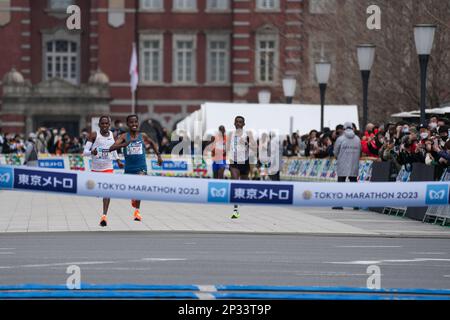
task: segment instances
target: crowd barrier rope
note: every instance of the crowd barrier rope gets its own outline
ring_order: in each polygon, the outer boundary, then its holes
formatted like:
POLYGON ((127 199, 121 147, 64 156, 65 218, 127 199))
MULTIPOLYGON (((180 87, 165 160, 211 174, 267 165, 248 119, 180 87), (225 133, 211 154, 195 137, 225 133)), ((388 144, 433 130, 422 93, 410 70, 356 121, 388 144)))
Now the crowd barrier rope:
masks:
POLYGON ((36 168, 20 166, 10 166, 0 165, 0 189, 27 191, 37 191, 63 193, 84 196, 117 198, 172 202, 227 204, 231 203, 240 204, 251 204, 282 205, 316 207, 332 207, 336 206, 355 207, 374 207, 397 206, 420 207, 432 205, 449 205, 449 182, 445 181, 429 182, 415 182, 403 183, 400 189, 397 182, 381 182, 365 183, 363 188, 359 183, 315 182, 282 181, 278 182, 270 181, 243 181, 206 179, 170 178, 151 176, 140 176, 124 174, 107 174, 69 170, 36 168))

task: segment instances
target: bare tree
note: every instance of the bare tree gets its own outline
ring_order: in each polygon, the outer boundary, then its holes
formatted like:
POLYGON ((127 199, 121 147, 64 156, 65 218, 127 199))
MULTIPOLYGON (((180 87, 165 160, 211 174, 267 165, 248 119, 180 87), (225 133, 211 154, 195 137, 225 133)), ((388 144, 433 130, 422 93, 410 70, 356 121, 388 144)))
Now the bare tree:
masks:
MULTIPOLYGON (((361 43, 372 43, 376 45, 376 58, 372 69, 369 86, 369 121, 385 121, 392 113, 418 109, 420 99, 419 64, 414 43, 413 26, 417 23, 433 23, 437 25, 433 49, 431 53, 428 71, 428 90, 427 103, 428 107, 436 107, 450 101, 450 1, 436 0, 336 0, 336 10, 331 14, 306 14, 304 29, 305 38, 312 39, 321 35, 326 37, 331 48, 327 48, 333 57, 326 57, 333 60, 333 69, 327 97, 328 103, 362 104, 362 84, 356 56, 356 46, 361 43), (374 4, 381 8, 381 30, 368 30, 366 23, 369 16, 366 12, 367 8, 374 4)), ((313 89, 312 82, 305 81, 305 77, 298 77, 302 82, 302 91, 308 92, 313 89)), ((318 94, 305 98, 317 103, 318 94)), ((312 69, 303 67, 303 75, 312 69)), ((315 58, 309 54, 307 59, 315 58)))

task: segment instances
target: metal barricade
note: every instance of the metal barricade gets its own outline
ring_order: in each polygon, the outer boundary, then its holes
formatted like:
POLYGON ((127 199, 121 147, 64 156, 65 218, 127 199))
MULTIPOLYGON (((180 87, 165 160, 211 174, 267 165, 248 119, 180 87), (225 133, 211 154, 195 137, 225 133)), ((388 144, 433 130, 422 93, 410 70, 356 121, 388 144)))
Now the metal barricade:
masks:
MULTIPOLYGON (((435 224, 440 224, 443 226, 447 226, 445 225, 450 224, 450 205, 441 205, 439 206, 428 206, 428 208, 423 219, 423 222, 427 222, 435 224)), ((449 168, 446 168, 441 177, 440 181, 450 181, 450 172, 449 168)))

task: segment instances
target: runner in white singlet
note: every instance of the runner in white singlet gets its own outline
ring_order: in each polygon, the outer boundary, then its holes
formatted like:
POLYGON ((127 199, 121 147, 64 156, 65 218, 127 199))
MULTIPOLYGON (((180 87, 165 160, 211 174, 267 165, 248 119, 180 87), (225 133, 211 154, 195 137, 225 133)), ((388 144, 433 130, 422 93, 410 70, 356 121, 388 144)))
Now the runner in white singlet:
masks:
MULTIPOLYGON (((109 130, 110 126, 110 119, 106 116, 101 116, 99 122, 99 131, 92 132, 84 149, 83 156, 91 156, 92 166, 91 164, 92 172, 110 173, 114 173, 113 160, 117 160, 119 167, 122 169, 123 165, 118 156, 116 151, 110 152, 109 148, 114 144, 115 140, 113 133, 109 130)), ((107 224, 107 214, 110 202, 110 198, 103 198, 103 213, 101 217, 100 226, 105 227, 107 224)))
MULTIPOLYGON (((250 164, 255 164, 256 156, 255 158, 257 145, 250 130, 249 132, 244 132, 245 121, 244 117, 236 115, 234 124, 236 130, 232 132, 227 140, 228 146, 228 151, 229 167, 231 174, 231 178, 234 180, 249 180, 250 164)), ((235 204, 233 212, 232 219, 236 219, 240 217, 240 215, 237 204, 235 204)))

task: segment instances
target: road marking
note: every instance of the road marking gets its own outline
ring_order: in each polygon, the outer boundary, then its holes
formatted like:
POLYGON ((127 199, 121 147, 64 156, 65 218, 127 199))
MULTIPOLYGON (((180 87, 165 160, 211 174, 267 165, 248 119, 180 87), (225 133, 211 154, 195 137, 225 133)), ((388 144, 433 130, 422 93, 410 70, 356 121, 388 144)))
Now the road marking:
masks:
POLYGON ((12 255, 16 253, 13 252, 0 252, 0 255, 12 255))
POLYGON ((31 264, 27 265, 7 266, 0 266, 0 269, 24 268, 32 268, 49 267, 75 265, 85 265, 106 264, 112 264, 117 262, 111 261, 94 261, 88 262, 90 261, 86 262, 72 262, 62 263, 42 264, 31 264))
POLYGON ((323 272, 315 273, 311 272, 313 273, 295 273, 296 276, 310 276, 314 277, 321 276, 328 276, 332 277, 336 276, 336 277, 340 276, 344 277, 351 276, 362 276, 367 277, 367 273, 355 273, 335 272, 323 272))
POLYGON ((375 245, 369 246, 362 246, 364 245, 359 246, 353 245, 355 246, 334 246, 337 248, 401 248, 404 246, 379 246, 375 245))
POLYGON ((188 259, 183 258, 144 258, 140 260, 143 261, 184 261, 188 259))
POLYGON ((198 299, 203 300, 215 300, 216 298, 215 296, 209 293, 205 293, 199 292, 201 293, 194 293, 197 297, 198 299))
POLYGON ((438 255, 444 255, 448 253, 445 252, 409 252, 412 254, 423 254, 438 255))
POLYGON ((217 290, 216 286, 212 285, 197 285, 198 289, 203 292, 217 292, 217 290))
POLYGON ((414 259, 408 259, 388 260, 383 260, 363 261, 365 260, 359 261, 338 262, 326 262, 324 263, 333 264, 346 264, 365 265, 375 265, 380 264, 385 262, 390 263, 400 263, 415 262, 436 261, 443 261, 450 262, 450 259, 445 259, 425 258, 416 258, 414 259))
POLYGON ((144 258, 139 260, 128 260, 120 261, 122 260, 114 261, 96 261, 74 262, 61 263, 41 264, 30 264, 26 265, 8 266, 0 266, 0 269, 27 268, 32 268, 53 267, 73 265, 88 265, 111 264, 116 264, 134 262, 151 261, 155 262, 156 261, 183 261, 188 260, 183 258, 144 258))
POLYGON ((0 250, 15 250, 15 248, 0 248, 0 250))
POLYGON ((450 275, 444 275, 444 277, 450 278, 450 275))

